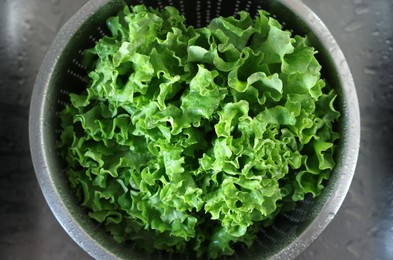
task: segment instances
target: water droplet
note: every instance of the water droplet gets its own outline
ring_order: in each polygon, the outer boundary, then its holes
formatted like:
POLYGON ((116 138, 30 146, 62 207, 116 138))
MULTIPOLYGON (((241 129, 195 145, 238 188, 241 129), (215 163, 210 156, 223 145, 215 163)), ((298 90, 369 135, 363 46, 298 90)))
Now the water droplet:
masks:
POLYGON ((373 31, 371 35, 374 36, 379 36, 380 33, 379 30, 374 30, 376 31, 373 31))
POLYGON ((369 8, 368 5, 364 4, 360 4, 355 7, 355 12, 357 15, 361 15, 369 12, 369 8))
POLYGON ((366 231, 366 235, 377 238, 381 238, 386 236, 386 232, 388 231, 386 227, 382 226, 380 227, 374 227, 366 231))
POLYGON ((346 245, 346 250, 357 258, 359 258, 360 257, 358 251, 358 249, 357 251, 355 247, 354 249, 354 244, 356 247, 357 240, 350 240, 346 245))
POLYGON ((20 86, 24 86, 26 82, 26 80, 24 79, 20 79, 18 82, 18 83, 20 86))
POLYGON ((308 250, 308 252, 307 250, 308 256, 313 257, 315 256, 315 254, 312 250, 308 250))
POLYGON ((375 69, 369 68, 365 68, 364 71, 366 74, 371 75, 375 75, 376 73, 375 69))
POLYGON ((18 68, 18 72, 20 72, 21 73, 25 71, 25 69, 23 65, 20 65, 18 68))
POLYGON ((344 30, 347 32, 353 32, 363 27, 363 24, 355 20, 354 20, 350 22, 345 26, 344 30))
POLYGON ((366 231, 366 235, 371 237, 375 237, 378 232, 379 232, 379 228, 375 227, 371 228, 366 231))
POLYGON ((355 4, 359 4, 362 3, 362 0, 353 0, 354 5, 355 4))

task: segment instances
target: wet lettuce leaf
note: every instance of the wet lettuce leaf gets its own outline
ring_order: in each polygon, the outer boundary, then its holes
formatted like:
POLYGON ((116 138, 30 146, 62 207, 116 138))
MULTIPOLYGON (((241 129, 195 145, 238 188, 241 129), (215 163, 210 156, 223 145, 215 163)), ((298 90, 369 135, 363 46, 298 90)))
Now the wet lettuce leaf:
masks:
POLYGON ((233 254, 235 242, 251 245, 255 237, 257 223, 271 222, 285 204, 302 200, 306 194, 319 196, 334 165, 335 142, 339 137, 333 126, 340 116, 334 105, 337 94, 320 76, 321 67, 315 57, 316 52, 305 37, 293 36, 265 11, 260 11, 255 19, 242 10, 236 17, 214 18, 206 28, 187 27, 183 18, 173 6, 158 10, 138 5, 125 8, 119 15, 108 19, 110 34, 99 40, 94 48, 85 51, 84 65, 90 69, 88 76, 90 81, 85 91, 70 94, 70 103, 60 114, 63 129, 59 149, 67 164, 67 176, 72 187, 91 218, 100 222, 117 242, 134 241, 147 250, 158 249, 177 253, 194 252, 196 256, 213 258, 233 254))

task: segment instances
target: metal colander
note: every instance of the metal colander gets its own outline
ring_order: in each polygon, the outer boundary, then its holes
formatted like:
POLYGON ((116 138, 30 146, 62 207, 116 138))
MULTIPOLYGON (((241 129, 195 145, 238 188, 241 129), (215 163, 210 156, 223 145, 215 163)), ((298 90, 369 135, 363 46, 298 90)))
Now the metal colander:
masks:
MULTIPOLYGON (((260 231, 254 244, 250 249, 238 247, 234 256, 227 258, 240 259, 293 259, 311 244, 333 218, 338 210, 349 188, 355 170, 360 138, 360 124, 358 103, 354 84, 349 68, 339 47, 329 32, 317 16, 299 0, 250 0, 246 1, 202 0, 148 0, 144 1, 100 0, 91 0, 63 27, 50 49, 39 72, 31 101, 30 120, 30 143, 33 162, 38 180, 48 203, 61 225, 78 244, 92 256, 98 259, 177 259, 178 256, 157 252, 150 254, 138 250, 133 244, 119 245, 98 225, 92 221, 81 207, 69 188, 65 175, 65 166, 56 151, 56 142, 61 132, 57 113, 69 102, 69 92, 78 92, 85 87, 84 77, 86 70, 81 64, 82 50, 93 47, 96 41, 107 33, 105 22, 108 17, 116 14, 126 4, 141 4, 161 8, 168 5, 177 7, 186 18, 188 24, 198 27, 206 25, 213 17, 233 15, 241 10, 246 10, 255 15, 258 9, 266 9, 288 29, 298 34, 307 36, 319 52, 317 57, 323 68, 322 75, 329 83, 337 88, 339 95, 339 105, 342 113, 341 122, 338 127, 342 136, 336 158, 337 164, 321 196, 316 199, 306 198, 294 211, 280 215, 272 226, 260 231)), ((181 258, 193 259, 192 255, 181 258)))

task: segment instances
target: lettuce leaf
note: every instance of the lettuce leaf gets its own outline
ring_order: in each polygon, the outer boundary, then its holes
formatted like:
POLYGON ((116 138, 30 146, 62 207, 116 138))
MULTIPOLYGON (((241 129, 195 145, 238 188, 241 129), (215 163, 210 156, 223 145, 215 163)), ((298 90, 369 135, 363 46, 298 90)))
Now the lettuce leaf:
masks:
POLYGON ((321 67, 314 56, 316 52, 305 37, 293 36, 265 11, 260 11, 255 19, 242 10, 236 17, 214 18, 206 28, 187 27, 183 18, 173 6, 158 10, 138 5, 126 8, 116 16, 108 19, 109 35, 99 40, 94 48, 85 51, 84 65, 89 68, 90 82, 83 92, 70 94, 70 103, 60 114, 62 130, 59 150, 67 165, 67 175, 71 186, 91 218, 100 223, 118 242, 133 241, 146 250, 157 249, 175 253, 193 252, 200 257, 216 258, 234 253, 234 244, 241 243, 251 246, 260 223, 271 223, 276 215, 288 204, 303 200, 306 194, 318 196, 335 165, 334 154, 339 136, 333 127, 341 114, 333 107, 337 94, 320 76, 321 67))

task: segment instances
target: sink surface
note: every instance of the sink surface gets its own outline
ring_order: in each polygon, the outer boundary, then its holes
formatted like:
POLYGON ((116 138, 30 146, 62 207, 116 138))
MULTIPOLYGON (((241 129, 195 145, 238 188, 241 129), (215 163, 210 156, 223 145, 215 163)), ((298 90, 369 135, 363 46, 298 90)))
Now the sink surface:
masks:
MULTIPOLYGON (((362 135, 358 166, 349 192, 339 212, 323 233, 298 259, 393 259, 393 167, 393 116, 393 69, 391 65, 393 58, 393 0, 303 0, 306 4, 318 14, 330 30, 341 47, 351 68, 356 85, 360 104, 362 135)), ((0 158, 1 162, 0 179, 0 259, 91 259, 88 255, 74 243, 57 222, 45 202, 35 176, 30 157, 28 142, 28 115, 30 96, 41 61, 57 32, 65 22, 86 0, 2 0, 0 4, 0 93, 0 158)))

